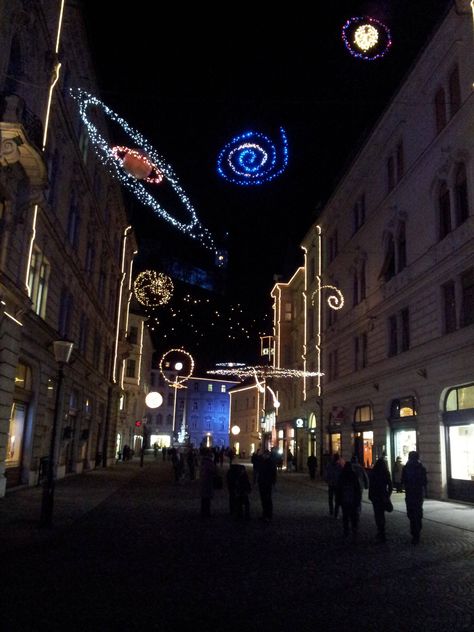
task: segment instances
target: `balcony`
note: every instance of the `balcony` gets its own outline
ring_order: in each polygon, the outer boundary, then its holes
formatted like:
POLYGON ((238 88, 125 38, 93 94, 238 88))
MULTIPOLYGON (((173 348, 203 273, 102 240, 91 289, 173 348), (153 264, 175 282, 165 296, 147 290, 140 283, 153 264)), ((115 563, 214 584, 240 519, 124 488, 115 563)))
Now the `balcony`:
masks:
POLYGON ((0 94, 0 166, 6 167, 19 161, 33 186, 40 186, 46 183, 46 169, 41 150, 42 135, 43 131, 41 121, 27 109, 24 100, 15 94, 0 94))

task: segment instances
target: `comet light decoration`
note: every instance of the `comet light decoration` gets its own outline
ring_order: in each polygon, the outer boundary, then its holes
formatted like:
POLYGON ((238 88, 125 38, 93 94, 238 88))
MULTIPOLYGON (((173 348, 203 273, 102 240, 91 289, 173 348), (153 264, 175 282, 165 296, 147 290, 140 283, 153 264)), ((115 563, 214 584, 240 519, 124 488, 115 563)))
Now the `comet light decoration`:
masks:
POLYGON ((217 170, 220 175, 231 183, 245 186, 254 185, 259 185, 272 180, 280 175, 286 168, 288 161, 288 146, 286 134, 283 128, 280 128, 281 146, 279 147, 267 136, 258 132, 249 131, 233 138, 230 142, 226 144, 219 154, 217 162, 217 170))
POLYGON ((99 158, 115 177, 134 194, 141 203, 152 208, 155 213, 188 236, 199 241, 204 247, 216 251, 212 236, 209 231, 201 225, 194 208, 182 187, 172 168, 157 152, 154 148, 140 133, 135 130, 123 119, 97 98, 81 89, 71 89, 70 93, 77 103, 81 118, 87 130, 92 144, 99 158), (167 181, 187 213, 189 219, 187 223, 179 220, 167 211, 150 192, 142 181, 138 179, 129 171, 125 169, 123 158, 120 154, 120 149, 124 149, 128 155, 132 151, 136 151, 141 156, 146 158, 154 171, 167 181), (97 109, 102 111, 106 117, 118 125, 139 151, 121 147, 117 148, 111 147, 107 139, 99 130, 97 126, 93 121, 94 116, 89 114, 88 109, 97 109))
POLYGON ((372 17, 351 17, 345 24, 342 29, 342 38, 346 47, 352 56, 368 61, 372 61, 383 57, 388 51, 392 45, 392 41, 390 31, 383 23, 372 17))
POLYGON ((170 300, 173 294, 174 286, 170 277, 162 273, 158 273, 153 270, 145 270, 138 275, 134 282, 134 292, 137 299, 141 304, 150 307, 155 307, 167 304, 170 300))
POLYGON ((249 366, 221 369, 215 369, 206 371, 209 374, 226 375, 235 375, 243 380, 252 377, 254 378, 259 386, 258 378, 271 378, 275 379, 292 378, 313 377, 323 375, 322 373, 310 371, 305 371, 296 369, 278 368, 270 366, 260 366, 249 366))

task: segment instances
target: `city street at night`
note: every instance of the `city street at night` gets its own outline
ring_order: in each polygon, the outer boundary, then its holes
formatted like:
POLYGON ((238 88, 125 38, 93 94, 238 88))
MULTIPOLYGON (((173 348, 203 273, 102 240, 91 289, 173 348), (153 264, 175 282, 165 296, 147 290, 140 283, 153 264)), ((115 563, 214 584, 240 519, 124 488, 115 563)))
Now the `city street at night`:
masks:
POLYGON ((9 495, 2 503, 0 517, 0 551, 3 563, 2 629, 9 632, 67 630, 178 630, 191 627, 195 630, 341 630, 453 631, 474 629, 474 507, 426 500, 421 544, 411 545, 403 494, 393 494, 394 513, 387 515, 387 544, 376 544, 372 508, 364 494, 358 542, 343 539, 341 519, 328 516, 326 487, 320 480, 311 481, 306 473, 279 473, 274 493, 274 517, 271 524, 261 523, 258 489, 251 491, 251 520, 235 521, 229 517, 227 489, 215 491, 210 520, 199 517, 199 481, 173 481, 171 462, 147 456, 142 470, 137 460, 58 481, 52 530, 38 529, 41 488, 21 489, 9 495))

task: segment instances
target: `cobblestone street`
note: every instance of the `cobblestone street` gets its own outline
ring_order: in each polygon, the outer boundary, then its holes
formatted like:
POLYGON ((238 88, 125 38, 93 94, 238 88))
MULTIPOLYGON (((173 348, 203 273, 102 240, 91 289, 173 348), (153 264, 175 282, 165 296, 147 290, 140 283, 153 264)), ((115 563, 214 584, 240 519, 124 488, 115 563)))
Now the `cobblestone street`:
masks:
POLYGON ((461 529, 430 520, 426 510, 421 545, 412 546, 401 494, 394 502, 395 511, 387 517, 387 544, 376 544, 371 504, 363 503, 358 543, 343 540, 341 521, 328 516, 325 487, 302 474, 280 473, 274 493, 274 519, 271 525, 262 524, 257 489, 251 493, 251 521, 235 522, 229 518, 226 490, 216 492, 209 521, 199 517, 199 481, 173 482, 170 462, 149 462, 141 470, 136 462, 63 480, 57 486, 54 529, 50 532, 39 531, 35 525, 39 514, 40 490, 18 490, 0 502, 1 553, 3 562, 2 629, 8 632, 55 630, 175 630, 191 626, 195 630, 217 631, 246 630, 351 630, 437 631, 474 630, 474 525, 461 529))

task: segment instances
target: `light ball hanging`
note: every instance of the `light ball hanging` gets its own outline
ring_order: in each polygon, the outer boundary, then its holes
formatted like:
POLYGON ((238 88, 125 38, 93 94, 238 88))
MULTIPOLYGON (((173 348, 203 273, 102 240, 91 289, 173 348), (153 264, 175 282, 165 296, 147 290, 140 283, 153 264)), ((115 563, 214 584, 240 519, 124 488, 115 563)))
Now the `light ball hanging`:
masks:
POLYGON ((170 277, 162 273, 159 273, 153 270, 146 270, 138 274, 134 282, 134 294, 138 301, 143 305, 149 307, 156 307, 167 304, 171 298, 173 293, 174 287, 173 283, 170 277))
POLYGON ((372 61, 383 57, 388 51, 392 44, 391 34, 388 28, 381 22, 373 17, 353 17, 347 20, 342 29, 342 38, 347 49, 352 56, 368 61, 372 61))

